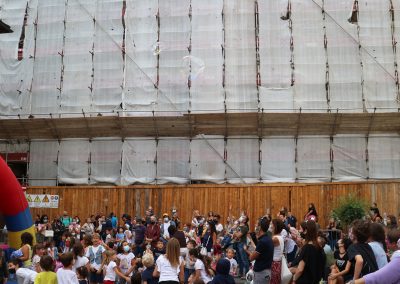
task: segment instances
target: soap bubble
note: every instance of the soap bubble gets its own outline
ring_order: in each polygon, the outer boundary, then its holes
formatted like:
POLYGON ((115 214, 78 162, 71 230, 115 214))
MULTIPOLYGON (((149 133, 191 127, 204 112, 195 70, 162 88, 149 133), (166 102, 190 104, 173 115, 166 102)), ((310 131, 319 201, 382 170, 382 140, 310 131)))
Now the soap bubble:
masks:
POLYGON ((156 42, 152 45, 152 51, 153 55, 157 56, 158 55, 164 50, 164 44, 158 41, 156 42))
POLYGON ((193 56, 186 56, 182 58, 185 68, 185 72, 187 69, 187 74, 188 74, 190 69, 190 73, 188 76, 188 80, 194 81, 195 80, 203 73, 205 69, 205 65, 204 61, 200 58, 193 56))

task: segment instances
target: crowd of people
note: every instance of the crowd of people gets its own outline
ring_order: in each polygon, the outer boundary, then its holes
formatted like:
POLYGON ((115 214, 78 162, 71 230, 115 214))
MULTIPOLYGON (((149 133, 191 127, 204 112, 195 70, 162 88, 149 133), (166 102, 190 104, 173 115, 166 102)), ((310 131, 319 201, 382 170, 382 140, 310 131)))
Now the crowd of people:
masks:
POLYGON ((247 213, 242 211, 236 219, 230 212, 226 220, 222 220, 220 215, 211 211, 204 215, 194 209, 191 222, 182 223, 175 208, 161 216, 156 216, 152 207, 147 209, 143 218, 137 216, 133 218, 128 214, 124 214, 119 218, 113 213, 106 215, 100 213, 89 217, 83 223, 78 216, 72 217, 67 212, 51 221, 46 215, 36 217, 36 245, 30 232, 21 235, 21 248, 13 251, 4 244, 0 264, 0 283, 39 284, 106 283, 142 283, 146 284, 161 283, 215 283, 228 284, 247 281, 255 284, 268 283, 303 283, 311 284, 323 282, 331 284, 350 283, 400 283, 400 234, 396 218, 381 217, 375 204, 371 209, 371 216, 352 222, 347 234, 342 233, 334 219, 330 220, 327 230, 320 229, 316 207, 311 203, 301 223, 284 207, 274 216, 267 214, 255 221, 255 227, 250 228, 247 213), (326 234, 334 230, 340 234, 326 234))

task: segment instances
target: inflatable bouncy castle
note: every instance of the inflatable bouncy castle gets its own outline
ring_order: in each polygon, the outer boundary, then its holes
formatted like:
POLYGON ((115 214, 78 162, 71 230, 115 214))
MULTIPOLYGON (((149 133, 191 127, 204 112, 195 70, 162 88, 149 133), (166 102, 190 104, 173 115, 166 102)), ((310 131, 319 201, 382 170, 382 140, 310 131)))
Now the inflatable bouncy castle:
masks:
POLYGON ((4 160, 0 156, 0 213, 3 214, 8 232, 9 245, 13 248, 18 249, 21 244, 20 236, 25 232, 31 233, 35 240, 35 231, 33 222, 27 200, 21 187, 15 176, 4 160))

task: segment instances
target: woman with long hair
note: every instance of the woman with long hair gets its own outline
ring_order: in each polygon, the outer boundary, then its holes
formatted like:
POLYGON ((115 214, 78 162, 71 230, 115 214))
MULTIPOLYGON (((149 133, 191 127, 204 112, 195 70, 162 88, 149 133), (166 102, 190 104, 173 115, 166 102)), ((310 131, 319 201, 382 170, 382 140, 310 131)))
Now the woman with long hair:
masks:
POLYGON ((284 224, 282 220, 278 219, 273 219, 271 223, 270 224, 270 228, 272 232, 273 235, 272 239, 274 246, 273 260, 271 268, 271 279, 270 283, 273 284, 280 284, 281 282, 281 262, 284 251, 284 240, 282 236, 281 237, 281 233, 284 227, 284 224))
POLYGON ((341 284, 346 283, 352 279, 354 274, 352 266, 348 259, 347 250, 351 243, 350 239, 339 239, 337 243, 337 248, 334 253, 335 262, 331 269, 331 273, 329 274, 328 281, 329 284, 341 284))
POLYGON ((215 225, 213 221, 206 221, 204 225, 203 230, 201 236, 201 245, 207 249, 207 253, 211 258, 211 249, 212 249, 216 239, 216 234, 215 225))
POLYGON ((166 255, 160 255, 157 260, 155 269, 153 273, 153 277, 159 278, 159 283, 170 284, 178 283, 184 281, 184 263, 183 259, 180 255, 180 246, 179 241, 175 238, 171 238, 168 242, 166 248, 166 255))
POLYGON ((310 203, 308 207, 308 211, 306 215, 304 216, 304 220, 306 221, 310 220, 313 221, 318 222, 318 215, 314 204, 312 203, 310 203))
POLYGON ((20 249, 23 255, 19 258, 23 263, 23 267, 28 268, 32 266, 32 262, 33 252, 32 248, 33 244, 33 235, 28 232, 26 232, 21 235, 21 247, 20 249))
POLYGON ((308 221, 304 232, 305 236, 304 245, 299 256, 300 260, 299 264, 296 269, 295 273, 293 277, 293 282, 300 284, 316 284, 320 281, 323 276, 324 269, 326 260, 323 250, 320 246, 317 239, 317 227, 315 221, 308 221))

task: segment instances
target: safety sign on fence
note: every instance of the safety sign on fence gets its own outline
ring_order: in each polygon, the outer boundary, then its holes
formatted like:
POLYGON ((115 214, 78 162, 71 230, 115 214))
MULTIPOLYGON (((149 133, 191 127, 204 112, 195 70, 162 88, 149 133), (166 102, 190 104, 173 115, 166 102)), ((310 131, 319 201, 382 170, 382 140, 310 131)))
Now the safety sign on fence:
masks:
POLYGON ((30 208, 58 208, 59 206, 59 197, 58 195, 38 194, 26 194, 26 198, 28 202, 30 208))

